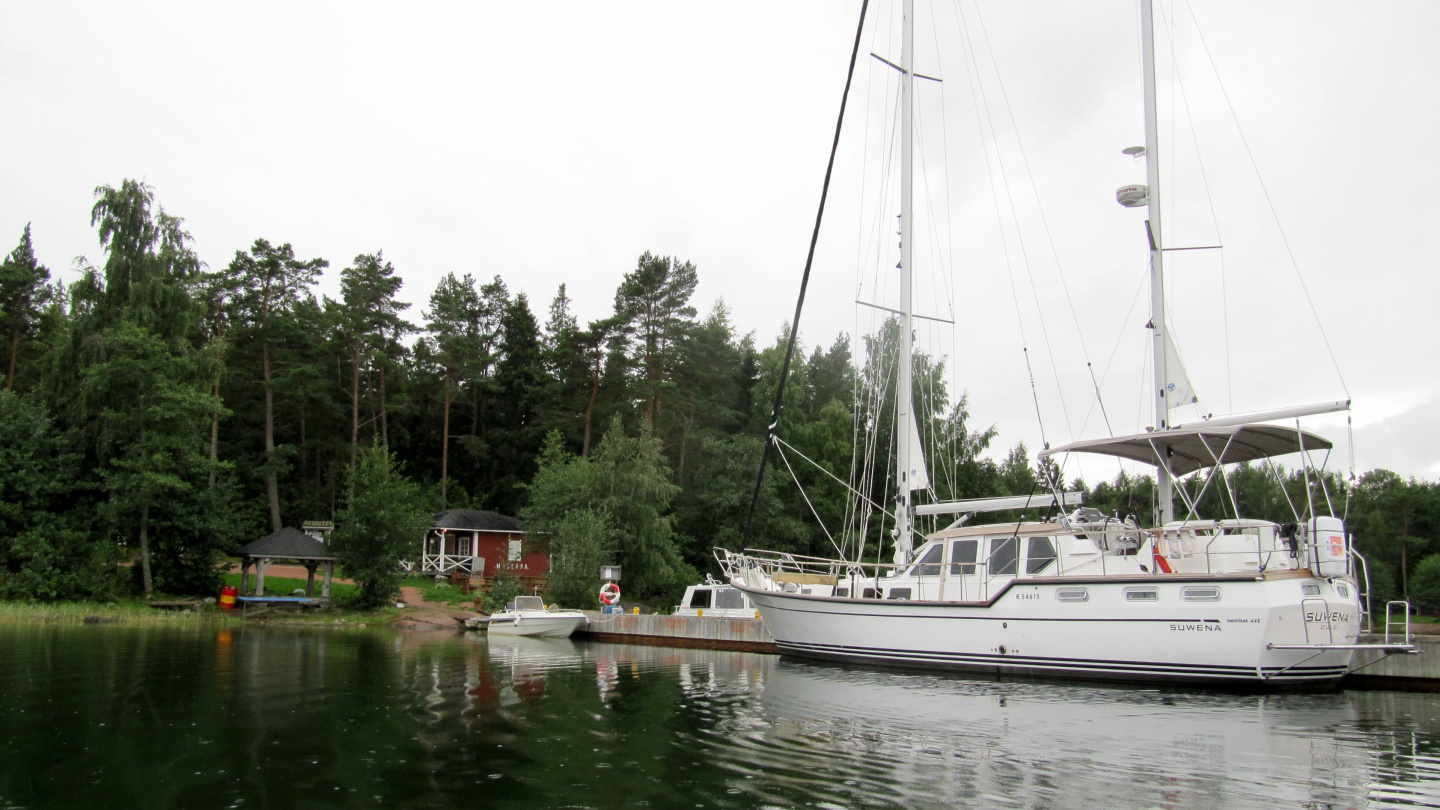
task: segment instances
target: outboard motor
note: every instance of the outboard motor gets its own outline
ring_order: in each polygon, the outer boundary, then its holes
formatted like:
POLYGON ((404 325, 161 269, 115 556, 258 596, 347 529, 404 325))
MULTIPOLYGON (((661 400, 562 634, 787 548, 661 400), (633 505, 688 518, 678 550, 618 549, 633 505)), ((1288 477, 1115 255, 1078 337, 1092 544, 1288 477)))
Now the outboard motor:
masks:
POLYGON ((1344 524, 1341 519, 1333 517, 1315 517, 1310 524, 1308 549, 1310 558, 1310 567, 1316 576, 1325 578, 1346 576, 1349 572, 1348 547, 1344 524))

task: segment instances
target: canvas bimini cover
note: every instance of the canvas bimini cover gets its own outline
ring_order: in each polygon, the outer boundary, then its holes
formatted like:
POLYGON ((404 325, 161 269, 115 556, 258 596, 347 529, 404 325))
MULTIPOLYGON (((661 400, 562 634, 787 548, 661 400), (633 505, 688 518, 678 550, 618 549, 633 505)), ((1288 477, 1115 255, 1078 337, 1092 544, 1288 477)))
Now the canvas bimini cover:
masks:
POLYGON ((1260 424, 1199 425, 1111 438, 1075 442, 1041 452, 1039 458, 1065 453, 1082 452, 1114 456, 1157 466, 1166 458, 1171 475, 1179 476, 1218 465, 1250 461, 1306 451, 1331 449, 1333 443, 1315 434, 1294 427, 1260 424))

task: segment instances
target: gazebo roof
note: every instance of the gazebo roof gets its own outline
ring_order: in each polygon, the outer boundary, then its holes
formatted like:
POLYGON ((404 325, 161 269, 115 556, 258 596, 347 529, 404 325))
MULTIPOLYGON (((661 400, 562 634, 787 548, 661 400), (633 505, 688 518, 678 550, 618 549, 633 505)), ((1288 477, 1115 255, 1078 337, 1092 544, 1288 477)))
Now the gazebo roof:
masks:
POLYGON ((434 521, 434 529, 451 530, 523 532, 523 527, 518 519, 488 511, 468 509, 450 509, 437 514, 434 521))
POLYGON ((323 543, 293 527, 286 527, 281 530, 242 546, 236 554, 242 557, 257 557, 291 559, 313 559, 328 560, 335 559, 336 554, 323 543))

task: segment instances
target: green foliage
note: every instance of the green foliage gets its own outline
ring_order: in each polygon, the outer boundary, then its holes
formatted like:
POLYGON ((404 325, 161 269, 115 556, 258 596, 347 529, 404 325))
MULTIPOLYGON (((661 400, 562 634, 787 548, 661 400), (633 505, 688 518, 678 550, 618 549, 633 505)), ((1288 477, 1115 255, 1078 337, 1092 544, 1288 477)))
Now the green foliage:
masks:
POLYGON ((551 557, 550 596, 556 603, 572 608, 599 609, 598 591, 602 584, 599 575, 601 566, 614 563, 619 545, 617 530, 607 513, 593 508, 579 508, 566 513, 561 519, 549 541, 551 557))
POLYGON ((1440 614, 1440 554, 1432 554, 1423 558, 1416 566, 1413 575, 1410 579, 1411 603, 1421 612, 1431 615, 1440 614))
POLYGON ((392 452, 377 444, 360 452, 357 465, 349 480, 350 493, 346 508, 339 514, 332 542, 345 575, 361 587, 356 606, 373 609, 384 604, 396 593, 404 576, 399 566, 401 560, 411 556, 430 525, 430 519, 421 501, 418 487, 401 473, 392 452))
MULTIPOLYGON (((563 558, 563 566, 574 566, 575 578, 583 575, 582 565, 593 563, 598 575, 598 565, 615 561, 603 558, 613 538, 625 576, 627 590, 640 599, 667 593, 674 589, 680 570, 670 505, 680 489, 669 481, 669 472, 657 440, 647 436, 627 437, 618 417, 613 419, 593 458, 575 457, 564 451, 559 433, 551 433, 539 463, 539 470, 530 487, 530 505, 521 513, 531 534, 550 537, 552 559, 563 558), (588 510, 588 516, 571 513, 588 510)), ((581 599, 582 586, 566 581, 564 599, 581 599)))
POLYGON ((485 594, 482 600, 483 609, 488 613, 493 613, 504 609, 506 605, 524 592, 518 576, 497 572, 497 576, 493 580, 490 588, 485 594))
POLYGON ((9 391, 0 391, 0 598, 46 601, 110 597, 113 592, 113 580, 105 566, 100 547, 74 522, 78 516, 66 508, 74 501, 79 457, 67 452, 42 404, 9 391))

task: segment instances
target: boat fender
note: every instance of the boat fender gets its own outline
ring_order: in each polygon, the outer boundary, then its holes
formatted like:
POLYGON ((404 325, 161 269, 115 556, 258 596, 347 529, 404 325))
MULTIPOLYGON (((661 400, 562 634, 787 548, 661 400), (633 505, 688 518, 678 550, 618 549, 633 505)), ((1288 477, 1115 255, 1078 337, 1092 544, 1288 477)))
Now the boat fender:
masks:
POLYGON ((620 598, 620 589, 617 583, 612 582, 608 582, 600 588, 599 595, 600 601, 607 606, 612 606, 618 603, 620 598))

